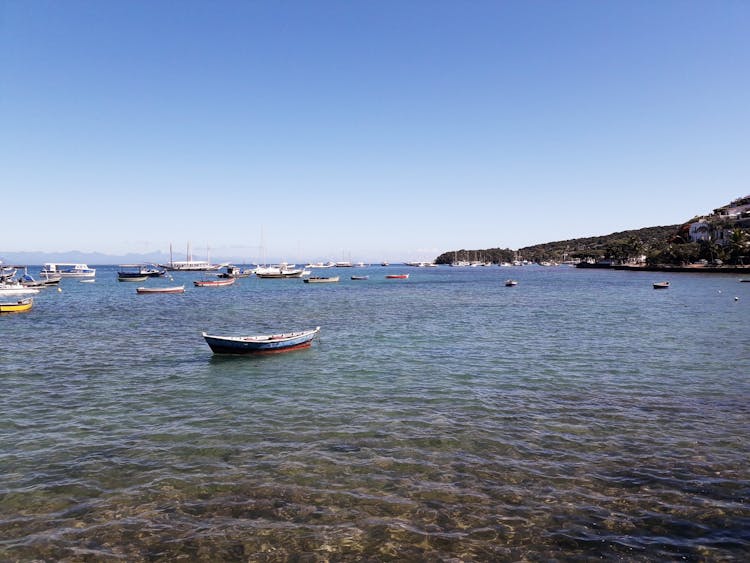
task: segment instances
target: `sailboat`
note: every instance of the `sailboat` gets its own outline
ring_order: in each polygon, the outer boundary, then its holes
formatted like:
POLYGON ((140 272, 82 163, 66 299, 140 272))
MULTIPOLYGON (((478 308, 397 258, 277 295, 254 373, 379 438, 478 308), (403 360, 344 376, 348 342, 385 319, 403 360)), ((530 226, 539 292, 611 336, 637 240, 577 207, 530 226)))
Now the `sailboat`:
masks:
POLYGON ((207 246, 207 260, 194 260, 190 248, 190 242, 187 246, 186 260, 182 261, 175 261, 172 257, 172 246, 170 242, 170 261, 166 264, 161 264, 158 266, 170 271, 216 271, 227 264, 210 264, 210 257, 207 246))

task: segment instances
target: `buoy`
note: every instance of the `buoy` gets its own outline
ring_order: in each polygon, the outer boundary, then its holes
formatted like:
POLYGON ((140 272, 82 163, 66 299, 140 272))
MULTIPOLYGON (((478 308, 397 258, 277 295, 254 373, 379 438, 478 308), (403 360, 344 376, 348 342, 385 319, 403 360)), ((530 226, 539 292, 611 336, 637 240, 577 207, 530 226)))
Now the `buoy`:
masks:
POLYGON ((739 301, 739 297, 737 296, 735 296, 734 300, 737 301, 739 301))
POLYGON ((62 290, 59 286, 57 289, 58 292, 62 292, 62 290))

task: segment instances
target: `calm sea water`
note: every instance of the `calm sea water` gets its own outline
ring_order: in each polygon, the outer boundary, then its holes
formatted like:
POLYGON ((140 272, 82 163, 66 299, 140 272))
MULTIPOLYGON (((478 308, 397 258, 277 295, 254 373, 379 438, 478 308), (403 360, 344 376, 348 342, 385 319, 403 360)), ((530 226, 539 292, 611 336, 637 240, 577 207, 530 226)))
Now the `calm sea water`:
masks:
POLYGON ((175 274, 176 281, 187 283, 185 295, 135 295, 136 283, 117 283, 114 267, 100 267, 94 284, 63 280, 60 291, 44 290, 30 313, 0 317, 0 560, 131 561, 204 560, 303 561, 446 561, 610 559, 747 560, 750 555, 750 284, 738 283, 738 276, 673 274, 669 290, 652 290, 662 274, 578 270, 571 268, 398 268, 340 269, 340 284, 309 285, 297 280, 243 279, 230 288, 193 288, 199 274, 175 274), (310 349, 260 358, 212 356, 200 332, 243 334, 318 327, 322 334, 310 349), (385 272, 410 272, 409 280, 384 280, 385 272), (370 273, 369 281, 349 281, 350 274, 370 273), (520 282, 512 289, 502 283, 511 275, 520 282))

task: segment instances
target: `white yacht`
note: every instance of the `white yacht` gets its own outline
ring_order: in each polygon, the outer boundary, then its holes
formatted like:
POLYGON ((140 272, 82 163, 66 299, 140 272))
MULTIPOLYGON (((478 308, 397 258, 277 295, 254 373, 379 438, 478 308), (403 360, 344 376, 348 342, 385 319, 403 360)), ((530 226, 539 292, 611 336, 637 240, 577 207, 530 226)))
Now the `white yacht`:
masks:
POLYGON ((96 269, 88 267, 86 264, 80 263, 45 263, 40 272, 40 276, 43 277, 58 275, 62 277, 83 278, 94 278, 96 274, 96 269))

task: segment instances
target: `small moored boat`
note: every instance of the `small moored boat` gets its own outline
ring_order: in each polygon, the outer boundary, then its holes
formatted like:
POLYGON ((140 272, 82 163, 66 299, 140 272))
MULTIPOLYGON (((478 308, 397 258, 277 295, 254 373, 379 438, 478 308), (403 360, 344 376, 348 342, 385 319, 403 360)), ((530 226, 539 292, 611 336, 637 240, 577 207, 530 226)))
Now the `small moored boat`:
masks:
POLYGON ((130 275, 123 276, 118 274, 118 282, 142 282, 147 280, 149 276, 145 275, 132 276, 130 275))
POLYGON ((41 291, 34 287, 26 287, 22 285, 17 281, 13 282, 0 282, 0 296, 7 295, 16 295, 33 294, 37 294, 41 291))
POLYGON ((137 294, 165 294, 184 293, 184 284, 179 286, 161 287, 140 287, 136 288, 137 294))
POLYGON ((15 313, 27 311, 31 309, 33 305, 33 298, 27 298, 12 302, 0 302, 0 313, 15 313))
POLYGON ((653 284, 653 288, 656 289, 665 289, 669 287, 671 282, 667 281, 662 281, 664 282, 654 282, 653 284))
POLYGON ((339 281, 339 276, 332 276, 328 277, 318 276, 313 276, 303 279, 303 283, 334 283, 339 281))
POLYGON ((255 269, 255 274, 258 278, 267 279, 276 279, 301 278, 305 273, 304 269, 295 268, 287 264, 282 264, 278 266, 271 266, 259 267, 255 269))
POLYGON ((26 269, 24 275, 18 280, 21 285, 28 288, 44 288, 52 285, 56 285, 60 283, 61 277, 59 274, 55 275, 46 275, 41 277, 43 278, 36 280, 26 269))
POLYGON ((150 264, 123 264, 118 267, 117 277, 118 275, 118 281, 144 281, 150 277, 161 277, 166 275, 166 270, 150 264))
POLYGON ((96 268, 89 268, 86 264, 78 263, 45 263, 40 271, 40 275, 53 275, 58 274, 63 277, 84 278, 94 278, 96 273, 96 268))
POLYGON ((409 278, 409 274, 390 274, 385 276, 386 279, 407 279, 409 278))
POLYGON ((369 275, 354 275, 349 279, 357 281, 368 280, 369 280, 369 275))
POLYGON ((219 354, 263 354, 285 352, 311 346, 313 340, 320 330, 319 326, 314 329, 285 333, 265 335, 245 336, 228 336, 210 335, 202 331, 202 335, 213 352, 219 354))
POLYGON ((216 275, 220 278, 234 278, 249 277, 254 273, 254 269, 250 268, 242 268, 237 266, 231 265, 226 265, 226 271, 216 275))
POLYGON ((233 276, 229 278, 221 278, 213 280, 197 280, 193 282, 196 287, 213 287, 228 286, 234 284, 236 280, 233 276))
POLYGON ((505 286, 510 287, 512 287, 518 285, 518 282, 515 280, 509 279, 505 281, 505 286))

